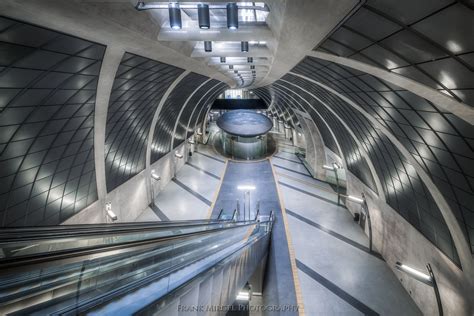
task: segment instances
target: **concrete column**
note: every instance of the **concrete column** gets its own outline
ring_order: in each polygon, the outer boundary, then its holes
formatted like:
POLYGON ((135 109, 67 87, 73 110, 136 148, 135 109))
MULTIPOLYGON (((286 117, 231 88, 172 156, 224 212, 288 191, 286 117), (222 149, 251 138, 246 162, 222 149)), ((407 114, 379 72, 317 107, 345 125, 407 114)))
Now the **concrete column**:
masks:
POLYGON ((107 194, 105 166, 105 140, 107 116, 109 101, 116 73, 121 61, 124 51, 122 48, 113 46, 107 46, 101 67, 97 90, 94 117, 94 150, 95 168, 99 206, 100 210, 104 210, 101 215, 106 220, 105 207, 107 194))
POLYGON ((319 179, 325 179, 326 171, 323 167, 326 163, 325 146, 324 142, 318 128, 312 119, 306 119, 307 123, 307 127, 310 129, 312 136, 312 140, 314 149, 315 161, 311 166, 315 174, 314 176, 319 179))

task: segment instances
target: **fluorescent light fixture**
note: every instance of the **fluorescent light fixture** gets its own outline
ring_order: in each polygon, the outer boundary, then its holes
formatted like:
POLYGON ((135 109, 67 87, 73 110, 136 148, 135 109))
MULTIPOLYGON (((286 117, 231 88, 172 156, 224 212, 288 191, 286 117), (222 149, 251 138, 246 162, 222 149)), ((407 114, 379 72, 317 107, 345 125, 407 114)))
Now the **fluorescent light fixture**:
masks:
POLYGON ((204 41, 204 48, 205 52, 212 52, 212 42, 210 41, 204 41))
POLYGON ((408 266, 397 261, 395 266, 397 270, 401 271, 407 274, 411 277, 416 279, 428 285, 432 286, 433 284, 433 280, 431 276, 408 266))
POLYGON ((158 181, 161 180, 161 177, 157 174, 155 170, 152 170, 151 173, 151 177, 156 180, 158 181))
POLYGON ((248 52, 249 50, 249 43, 246 41, 242 41, 241 44, 241 52, 248 52))
POLYGON ((197 5, 198 10, 198 14, 199 28, 204 29, 208 29, 210 28, 210 24, 209 5, 207 4, 201 4, 201 3, 197 5))
POLYGON ((191 144, 195 144, 194 140, 189 140, 188 143, 191 144))
POLYGON ((238 185, 237 188, 239 190, 254 190, 257 188, 253 185, 238 185))
POLYGON ((334 168, 330 166, 326 165, 323 165, 323 169, 334 171, 334 168))
POLYGON ((170 27, 173 29, 177 30, 182 28, 181 12, 179 3, 175 2, 171 2, 168 7, 169 13, 170 27))
POLYGON ((234 30, 238 29, 239 25, 238 20, 238 7, 236 3, 229 3, 226 5, 227 15, 227 25, 228 29, 234 30))
POLYGON ((298 136, 302 136, 302 135, 299 131, 298 134, 297 132, 298 136))
POLYGON ((250 296, 249 292, 246 292, 240 291, 237 296, 236 299, 236 300, 243 301, 249 301, 250 297, 250 296))
POLYGON ((201 132, 197 132, 197 135, 202 136, 204 134, 201 132))
POLYGON ((350 195, 346 197, 348 198, 347 199, 357 203, 361 204, 365 201, 363 199, 350 195))
POLYGON ((177 152, 175 152, 175 157, 179 158, 179 159, 183 158, 183 155, 177 152))
POLYGON ((334 169, 341 169, 341 167, 336 163, 334 163, 332 164, 334 169))
POLYGON ((111 207, 111 202, 107 202, 109 203, 106 203, 106 210, 107 214, 113 221, 117 220, 118 217, 117 216, 112 210, 111 207))

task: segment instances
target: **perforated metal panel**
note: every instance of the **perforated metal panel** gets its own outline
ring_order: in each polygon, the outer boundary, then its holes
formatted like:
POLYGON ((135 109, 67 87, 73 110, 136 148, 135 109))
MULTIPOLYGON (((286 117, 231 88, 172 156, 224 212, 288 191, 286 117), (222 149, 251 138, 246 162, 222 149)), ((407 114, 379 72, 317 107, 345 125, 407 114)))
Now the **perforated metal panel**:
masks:
POLYGON ((154 114, 163 95, 172 83, 183 71, 182 69, 140 56, 126 53, 123 57, 115 78, 108 109, 105 146, 106 170, 107 190, 109 192, 143 170, 145 166, 146 145, 150 127, 154 114))
POLYGON ((1 226, 57 225, 97 200, 93 142, 95 96, 98 78, 105 47, 95 43, 47 29, 5 18, 0 18, 0 209, 1 226))
POLYGON ((353 59, 383 68, 418 81, 442 92, 458 100, 474 106, 474 43, 472 36, 474 29, 474 10, 467 5, 468 1, 441 0, 432 1, 416 0, 393 1, 389 0, 370 0, 339 28, 325 41, 315 49, 353 59))
MULTIPOLYGON (((152 163, 156 161, 170 151, 172 138, 174 137, 173 133, 175 124, 178 119, 178 115, 186 100, 198 87, 201 84, 209 78, 195 73, 190 73, 179 82, 170 94, 164 104, 159 116, 155 129, 152 143, 151 160, 152 163)), ((180 143, 185 139, 175 140, 175 145, 180 143)))

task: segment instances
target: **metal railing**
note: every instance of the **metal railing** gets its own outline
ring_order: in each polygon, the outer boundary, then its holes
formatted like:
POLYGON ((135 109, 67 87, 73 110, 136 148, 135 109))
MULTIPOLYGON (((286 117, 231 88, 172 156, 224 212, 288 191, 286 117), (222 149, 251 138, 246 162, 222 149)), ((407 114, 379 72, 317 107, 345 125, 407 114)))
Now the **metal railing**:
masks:
MULTIPOLYGON (((106 224, 44 227, 0 230, 0 248, 3 255, 0 259, 0 314, 15 313, 23 314, 82 313, 112 301, 156 282, 167 285, 161 288, 164 295, 178 285, 175 275, 181 270, 179 282, 186 282, 187 278, 182 272, 184 268, 193 265, 209 268, 213 258, 221 260, 227 256, 233 247, 244 246, 268 233, 272 222, 211 220, 209 221, 184 221, 161 223, 106 224), (14 234, 8 239, 9 232, 14 234)), ((196 276, 190 272, 189 277, 196 276)))

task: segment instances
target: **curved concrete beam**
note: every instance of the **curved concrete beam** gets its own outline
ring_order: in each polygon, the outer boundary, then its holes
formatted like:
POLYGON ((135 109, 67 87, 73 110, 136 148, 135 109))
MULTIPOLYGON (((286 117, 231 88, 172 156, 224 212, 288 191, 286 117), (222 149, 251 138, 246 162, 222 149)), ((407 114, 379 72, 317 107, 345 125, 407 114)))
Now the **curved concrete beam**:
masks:
MULTIPOLYGON (((326 121, 322 115, 312 106, 312 104, 307 101, 295 91, 292 90, 278 83, 274 83, 273 86, 280 86, 281 93, 287 94, 293 98, 292 96, 282 89, 287 89, 298 96, 302 100, 315 112, 324 123, 328 129, 332 136, 335 141, 336 145, 338 148, 343 165, 344 170, 349 170, 347 164, 346 157, 345 159, 344 153, 336 136, 332 128, 326 121)), ((373 177, 379 193, 375 192, 376 191, 371 190, 374 196, 378 196, 385 199, 385 195, 383 190, 379 191, 382 186, 380 181, 375 172, 371 168, 371 172, 373 177), (380 183, 380 188, 377 182, 378 180, 380 183)), ((366 161, 367 161, 369 168, 372 164, 367 155, 366 161)), ((357 139, 355 139, 357 146, 360 147, 357 139)), ((362 155, 364 156, 365 151, 362 148, 362 155)), ((319 167, 322 168, 322 166, 319 167)), ((306 107, 301 107, 304 108, 306 107)))
POLYGON ((285 94, 278 96, 284 100, 288 107, 291 107, 289 100, 290 98, 302 108, 304 112, 294 109, 293 110, 301 125, 305 137, 307 158, 306 159, 315 172, 316 178, 325 180, 326 172, 322 166, 326 164, 325 150, 325 146, 318 129, 311 117, 304 106, 290 95, 288 95, 277 87, 273 86, 277 93, 285 94))
MULTIPOLYGON (((316 100, 326 107, 337 119, 344 127, 352 138, 358 147, 363 157, 366 161, 376 185, 379 196, 385 200, 385 193, 380 179, 379 178, 374 165, 367 152, 360 142, 355 134, 351 129, 337 113, 328 105, 326 103, 310 92, 300 87, 295 84, 285 80, 281 79, 280 81, 288 83, 290 85, 294 86, 304 92, 311 96, 316 100)), ((309 105, 311 106, 316 113, 320 113, 307 101, 296 92, 292 91, 296 94, 309 105)), ((347 170, 347 164, 343 167, 347 170)))
MULTIPOLYGON (((204 94, 203 95, 196 104, 197 105, 199 105, 204 98, 205 97, 212 91, 222 83, 220 82, 217 83, 204 94)), ((197 107, 196 105, 193 109, 191 114, 188 120, 188 122, 186 128, 186 134, 189 129, 190 123, 191 125, 191 120, 197 107)), ((193 130, 194 131, 195 129, 195 124, 193 130)), ((198 116, 199 118, 199 115, 198 116)))
MULTIPOLYGON (((344 154, 341 147, 339 142, 332 128, 318 112, 312 107, 312 108, 319 117, 329 131, 335 142, 338 149, 341 160, 343 161, 344 167, 347 171, 347 163, 346 165, 344 154)), ((301 105, 299 106, 304 109, 307 113, 305 106, 304 108, 299 101, 295 99, 291 95, 287 95, 295 100, 294 101, 301 105)), ((274 84, 274 88, 276 85, 280 86, 279 84, 275 83, 274 84)), ((280 92, 287 94, 284 90, 280 92)))
POLYGON ((203 107, 200 111, 196 118, 196 121, 194 122, 194 126, 193 130, 196 130, 197 125, 199 122, 199 117, 200 117, 203 110, 206 109, 205 115, 203 116, 202 129, 204 135, 208 114, 211 109, 212 105, 212 103, 210 103, 209 102, 211 98, 217 98, 219 94, 220 94, 222 90, 217 89, 214 93, 209 96, 205 102, 205 103, 209 103, 207 106, 205 104, 203 107))
MULTIPOLYGON (((209 78, 209 79, 205 81, 194 90, 188 97, 181 108, 174 126, 172 135, 172 139, 169 150, 173 150, 176 131, 179 121, 180 123, 180 118, 190 100, 194 95, 200 89, 211 80, 213 79, 211 78, 209 78)), ((188 135, 184 135, 186 140, 186 136, 188 135)), ((187 134, 187 130, 186 133, 187 134)))
POLYGON ((151 147, 153 140, 154 133, 159 116, 163 106, 170 94, 179 83, 183 79, 192 71, 185 71, 173 81, 173 82, 168 88, 160 100, 158 104, 151 123, 149 131, 147 140, 146 155, 145 176, 146 180, 147 192, 149 192, 149 198, 151 199, 152 194, 150 193, 152 189, 151 180, 151 147))
MULTIPOLYGON (((452 236, 454 242, 460 259, 463 270, 467 273, 472 287, 474 287, 474 269, 473 256, 470 249, 471 249, 454 214, 444 196, 428 174, 424 169, 405 147, 393 134, 374 117, 367 112, 360 106, 348 98, 328 86, 299 74, 291 73, 293 75, 297 76, 321 87, 339 97, 362 114, 378 129, 388 138, 414 168, 426 186, 428 190, 437 204, 452 236)), ((295 85, 289 82, 287 83, 295 85)))
POLYGON ((115 77, 125 51, 119 47, 111 46, 107 46, 102 63, 97 87, 95 108, 94 115, 94 152, 95 166, 98 200, 102 209, 105 209, 105 202, 107 194, 105 164, 105 142, 107 115, 109 102, 115 77))
POLYGON ((428 100, 439 107, 454 114, 460 118, 471 124, 474 124, 474 107, 461 102, 456 101, 455 99, 437 90, 416 81, 392 72, 361 62, 349 58, 341 57, 326 53, 312 51, 307 55, 349 67, 369 74, 396 85, 413 93, 423 98, 428 100))

